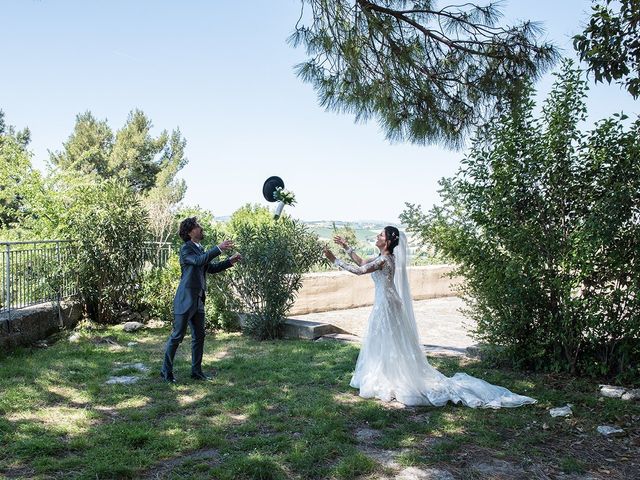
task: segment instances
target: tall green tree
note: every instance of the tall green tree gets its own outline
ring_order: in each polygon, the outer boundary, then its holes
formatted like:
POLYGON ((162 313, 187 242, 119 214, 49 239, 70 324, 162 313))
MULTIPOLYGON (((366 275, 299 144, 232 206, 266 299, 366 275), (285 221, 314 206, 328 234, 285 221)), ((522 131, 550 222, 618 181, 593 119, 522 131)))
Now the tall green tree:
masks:
POLYGON ((150 131, 153 125, 150 119, 141 110, 134 110, 130 114, 124 127, 117 132, 113 148, 109 158, 109 166, 110 176, 122 180, 136 192, 145 192, 151 189, 156 183, 156 178, 161 169, 161 162, 160 155, 168 141, 168 135, 165 129, 157 138, 151 136, 150 131))
POLYGON ((14 236, 24 227, 24 223, 37 215, 37 202, 41 192, 42 180, 38 171, 32 168, 31 159, 31 154, 27 148, 30 141, 30 133, 28 129, 17 131, 14 126, 7 125, 4 119, 4 112, 0 111, 0 228, 3 237, 14 236))
POLYGON ((90 111, 88 111, 77 115, 74 130, 65 143, 61 152, 51 153, 50 158, 53 165, 65 171, 78 172, 88 175, 94 175, 101 178, 108 178, 110 174, 109 159, 114 145, 114 135, 106 120, 97 120, 90 111))
POLYGON ((186 191, 186 184, 184 180, 176 178, 177 173, 186 165, 187 160, 184 154, 186 143, 179 130, 174 130, 169 138, 162 152, 159 164, 160 168, 156 177, 155 185, 144 196, 143 203, 149 214, 150 229, 154 240, 160 242, 167 242, 176 231, 175 219, 178 205, 182 200, 186 191))
POLYGON ((458 265, 458 273, 465 277, 464 291, 480 340, 502 346, 511 363, 543 370, 561 370, 598 375, 617 375, 636 380, 640 378, 640 118, 628 125, 623 114, 598 122, 593 130, 584 133, 578 126, 586 119, 585 94, 586 84, 581 73, 566 62, 543 108, 541 117, 536 119, 532 91, 485 131, 478 134, 457 175, 441 182, 442 205, 426 213, 411 204, 401 217, 408 228, 439 249, 458 265))
POLYGON ((610 83, 614 81, 624 87, 636 99, 640 94, 640 0, 599 0, 593 4, 590 20, 583 33, 574 37, 574 45, 581 59, 587 63, 589 71, 593 73, 596 82, 606 81, 610 83))
POLYGON ((165 129, 158 137, 151 136, 152 122, 141 110, 135 110, 130 113, 125 125, 114 134, 106 120, 98 120, 89 112, 77 115, 74 130, 60 152, 52 153, 50 159, 53 165, 66 172, 79 173, 105 179, 115 179, 130 187, 135 192, 143 194, 148 192, 158 184, 165 186, 172 185, 175 189, 174 195, 180 196, 184 194, 184 185, 174 181, 175 174, 185 165, 184 150, 185 142, 178 129, 169 135, 165 129))
POLYGON ((354 113, 358 122, 376 117, 389 138, 423 144, 440 143, 457 148, 475 126, 492 115, 496 107, 509 100, 528 82, 543 73, 557 58, 553 45, 538 42, 539 26, 528 21, 514 26, 503 26, 498 23, 500 16, 496 3, 480 6, 470 3, 442 6, 431 0, 302 0, 303 11, 290 42, 295 46, 304 45, 310 58, 297 67, 298 75, 316 89, 321 105, 331 110, 354 113))

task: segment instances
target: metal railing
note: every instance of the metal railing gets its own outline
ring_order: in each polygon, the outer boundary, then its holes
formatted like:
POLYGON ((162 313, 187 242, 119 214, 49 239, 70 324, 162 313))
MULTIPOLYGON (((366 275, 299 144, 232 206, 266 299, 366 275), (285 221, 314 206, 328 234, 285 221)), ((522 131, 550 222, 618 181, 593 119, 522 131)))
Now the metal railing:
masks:
MULTIPOLYGON (((78 287, 75 275, 71 268, 71 260, 77 244, 72 240, 40 240, 37 241, 0 242, 0 315, 6 314, 10 316, 11 311, 46 302, 59 302, 78 294, 78 287)), ((161 267, 167 262, 171 252, 171 244, 156 242, 145 242, 143 247, 144 263, 146 267, 161 267)))
POLYGON ((164 266, 168 261, 172 250, 170 242, 144 242, 143 251, 146 267, 150 266, 156 268, 164 266))
POLYGON ((0 242, 2 253, 0 257, 0 267, 1 275, 0 286, 2 294, 0 301, 0 314, 43 302, 56 301, 72 296, 77 293, 77 287, 64 272, 64 265, 68 264, 68 260, 72 254, 73 242, 60 240, 40 241, 0 242))

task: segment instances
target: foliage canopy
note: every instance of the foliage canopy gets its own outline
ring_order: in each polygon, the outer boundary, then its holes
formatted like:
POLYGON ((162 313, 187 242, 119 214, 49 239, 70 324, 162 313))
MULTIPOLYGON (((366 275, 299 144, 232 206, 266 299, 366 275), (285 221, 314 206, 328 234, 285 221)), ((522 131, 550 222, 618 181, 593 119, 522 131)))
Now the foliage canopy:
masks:
POLYGON ((517 108, 477 136, 457 175, 441 182, 443 205, 425 213, 410 203, 401 218, 426 241, 433 244, 459 265, 458 271, 466 280, 463 290, 480 339, 505 347, 504 353, 520 366, 601 375, 640 376, 640 118, 627 127, 622 114, 600 121, 591 132, 582 132, 578 126, 586 118, 585 83, 580 72, 566 61, 538 119, 534 117, 533 93, 523 96, 517 108))
POLYGON ((458 148, 473 128, 494 113, 496 106, 509 101, 527 82, 543 73, 557 59, 553 45, 537 42, 539 27, 528 21, 512 27, 499 25, 500 12, 494 2, 482 7, 471 3, 439 7, 432 0, 304 0, 302 14, 290 41, 295 46, 305 46, 309 59, 297 67, 298 76, 312 84, 318 93, 320 104, 330 110, 354 113, 358 122, 376 117, 389 138, 422 144, 439 143, 458 148))
POLYGON ((579 54, 581 60, 586 61, 597 82, 605 80, 609 83, 614 80, 625 88, 636 99, 640 94, 640 2, 636 0, 620 0, 615 2, 619 8, 617 12, 611 8, 613 0, 602 0, 593 5, 591 18, 583 33, 574 37, 574 45, 579 54))

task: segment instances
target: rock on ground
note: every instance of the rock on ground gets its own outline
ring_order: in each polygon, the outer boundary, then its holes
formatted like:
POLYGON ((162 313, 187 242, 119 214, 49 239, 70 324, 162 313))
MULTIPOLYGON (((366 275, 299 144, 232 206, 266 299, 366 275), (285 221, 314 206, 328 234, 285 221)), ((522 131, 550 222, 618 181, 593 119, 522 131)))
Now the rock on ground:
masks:
POLYGON ((399 472, 395 477, 396 480, 454 480, 453 476, 449 471, 433 468, 426 468, 408 467, 399 472))
POLYGON ((620 434, 624 433, 624 430, 620 428, 613 426, 603 425, 597 427, 597 431, 601 434, 605 436, 620 434))
POLYGON ((600 394, 605 397, 612 398, 621 398, 626 391, 626 389, 622 387, 613 386, 609 385, 600 385, 600 394))
POLYGON ((136 383, 139 379, 139 377, 135 376, 111 376, 106 382, 106 384, 131 384, 136 383))
POLYGON ((123 324, 123 330, 126 332, 134 332, 140 330, 144 328, 144 324, 141 323, 136 321, 130 321, 123 324))
POLYGON ((556 417, 561 416, 563 417, 572 416, 571 404, 567 404, 565 407, 559 407, 550 409, 549 412, 552 417, 556 417))

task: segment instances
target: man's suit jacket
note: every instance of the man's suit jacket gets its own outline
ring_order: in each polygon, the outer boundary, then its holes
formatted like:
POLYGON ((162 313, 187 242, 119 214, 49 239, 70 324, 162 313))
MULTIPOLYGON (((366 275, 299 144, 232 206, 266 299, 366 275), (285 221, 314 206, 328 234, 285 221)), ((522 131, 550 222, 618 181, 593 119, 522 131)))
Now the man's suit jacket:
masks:
POLYGON ((206 273, 214 273, 222 271, 232 266, 231 262, 228 259, 218 263, 210 263, 212 259, 221 254, 221 250, 215 246, 206 252, 190 240, 183 244, 180 250, 181 280, 174 299, 174 314, 184 314, 197 307, 199 297, 204 301, 206 286, 206 273))

